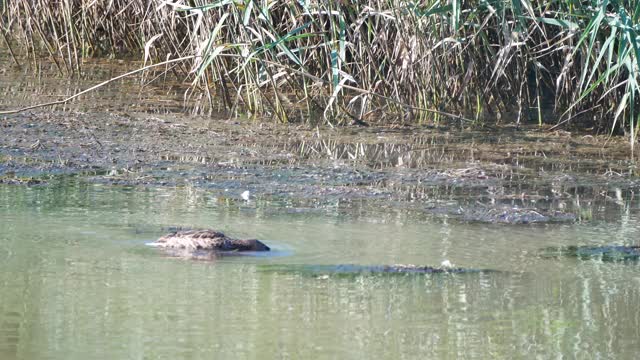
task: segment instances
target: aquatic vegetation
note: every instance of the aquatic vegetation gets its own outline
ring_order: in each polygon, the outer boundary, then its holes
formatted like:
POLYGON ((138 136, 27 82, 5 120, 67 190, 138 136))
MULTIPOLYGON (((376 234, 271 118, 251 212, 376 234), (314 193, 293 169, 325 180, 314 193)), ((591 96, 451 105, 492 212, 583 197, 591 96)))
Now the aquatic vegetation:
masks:
POLYGON ((608 246, 578 246, 556 247, 551 247, 543 250, 543 257, 571 257, 583 260, 600 260, 606 262, 617 262, 636 261, 640 260, 640 246, 629 246, 612 245, 608 246))
POLYGON ((265 265, 261 266, 261 270, 266 272, 295 273, 305 275, 310 275, 319 277, 330 276, 378 275, 406 275, 445 274, 484 273, 497 272, 496 270, 482 269, 471 269, 443 266, 439 267, 398 264, 394 265, 359 265, 351 264, 329 265, 265 265))
POLYGON ((271 116, 282 121, 321 113, 329 123, 375 121, 438 121, 444 117, 478 122, 509 117, 514 121, 567 122, 579 122, 628 131, 633 145, 640 124, 638 83, 640 48, 637 26, 640 7, 633 1, 500 1, 490 0, 460 1, 321 1, 269 2, 253 0, 166 1, 152 0, 137 2, 103 0, 91 2, 5 2, 0 5, 0 24, 8 49, 21 48, 34 53, 41 50, 57 62, 61 71, 78 71, 84 56, 103 55, 117 56, 125 52, 143 54, 145 62, 183 55, 191 62, 174 65, 169 70, 192 81, 193 93, 204 91, 212 108, 222 103, 235 113, 271 116))
POLYGON ((29 186, 46 184, 46 181, 42 179, 31 177, 24 177, 4 176, 0 176, 0 184, 21 185, 25 185, 29 186))
POLYGON ((496 207, 481 207, 473 209, 464 209, 462 212, 462 219, 471 222, 497 223, 504 224, 523 224, 546 223, 568 223, 576 221, 576 215, 556 210, 550 210, 530 208, 524 208, 504 206, 496 207))

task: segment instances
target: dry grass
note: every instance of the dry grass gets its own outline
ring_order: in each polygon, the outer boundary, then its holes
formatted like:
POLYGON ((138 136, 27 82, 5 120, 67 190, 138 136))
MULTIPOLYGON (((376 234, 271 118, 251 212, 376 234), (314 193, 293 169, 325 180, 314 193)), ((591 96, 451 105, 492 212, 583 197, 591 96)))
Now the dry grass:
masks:
POLYGON ((553 122, 580 122, 628 131, 633 144, 638 126, 640 42, 635 25, 640 11, 629 2, 558 1, 402 1, 282 1, 232 0, 214 1, 111 0, 50 2, 21 0, 0 4, 4 42, 34 54, 45 54, 58 63, 61 72, 72 73, 79 70, 84 56, 122 56, 124 52, 142 55, 146 61, 161 61, 174 57, 196 55, 194 62, 178 64, 167 70, 192 82, 195 90, 209 94, 212 107, 219 100, 232 112, 290 121, 292 117, 320 115, 329 123, 356 121, 439 121, 443 116, 462 117, 480 122, 494 120, 553 122))

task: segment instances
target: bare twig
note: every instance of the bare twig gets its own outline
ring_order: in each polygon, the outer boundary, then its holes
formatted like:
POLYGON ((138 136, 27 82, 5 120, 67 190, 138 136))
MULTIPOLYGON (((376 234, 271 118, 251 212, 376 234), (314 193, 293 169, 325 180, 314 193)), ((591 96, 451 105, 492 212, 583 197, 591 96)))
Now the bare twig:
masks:
POLYGON ((5 111, 0 111, 0 115, 5 115, 18 113, 37 108, 58 105, 66 103, 84 94, 99 88, 117 80, 124 78, 151 68, 177 62, 195 58, 196 56, 192 55, 179 58, 173 59, 150 65, 131 71, 102 82, 62 100, 28 106, 23 108, 5 111))

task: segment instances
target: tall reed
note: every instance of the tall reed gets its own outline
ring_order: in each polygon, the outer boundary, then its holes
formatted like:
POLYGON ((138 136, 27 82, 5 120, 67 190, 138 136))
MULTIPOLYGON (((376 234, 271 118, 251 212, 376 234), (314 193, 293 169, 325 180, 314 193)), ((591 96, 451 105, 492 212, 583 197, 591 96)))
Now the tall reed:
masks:
POLYGON ((34 54, 43 52, 59 62, 61 71, 76 71, 84 56, 118 56, 124 51, 143 54, 146 60, 163 60, 169 57, 196 55, 193 62, 173 70, 190 79, 195 87, 223 101, 229 108, 259 115, 269 114, 285 122, 299 114, 321 114, 329 123, 354 120, 379 121, 436 121, 452 114, 480 121, 511 119, 515 122, 527 121, 593 124, 627 131, 633 144, 640 124, 638 81, 640 63, 639 2, 620 0, 511 0, 416 0, 412 1, 372 0, 364 1, 192 0, 188 1, 146 0, 133 2, 123 0, 67 1, 21 0, 2 3, 0 22, 9 42, 34 54))

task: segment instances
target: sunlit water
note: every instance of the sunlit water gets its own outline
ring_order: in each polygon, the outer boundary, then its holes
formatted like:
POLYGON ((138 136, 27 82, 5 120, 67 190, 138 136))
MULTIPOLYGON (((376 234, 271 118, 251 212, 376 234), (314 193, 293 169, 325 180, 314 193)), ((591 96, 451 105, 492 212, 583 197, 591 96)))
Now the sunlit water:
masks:
POLYGON ((634 244, 640 232, 638 209, 627 212, 618 223, 590 222, 567 225, 519 226, 464 224, 443 219, 419 220, 406 215, 371 211, 357 216, 337 203, 334 211, 299 211, 252 202, 233 201, 193 194, 187 189, 166 189, 111 187, 72 181, 40 187, 0 186, 0 359, 275 359, 394 359, 465 358, 476 359, 510 358, 635 358, 640 348, 640 265, 636 263, 607 263, 566 258, 550 259, 538 256, 539 249, 553 245, 634 244), (229 256, 213 262, 168 258, 144 243, 154 240, 171 226, 214 227, 236 237, 257 237, 275 249, 269 256, 229 256), (272 270, 307 264, 404 264, 437 265, 447 258, 457 266, 501 270, 495 273, 444 275, 391 275, 319 276, 302 272, 272 270))

